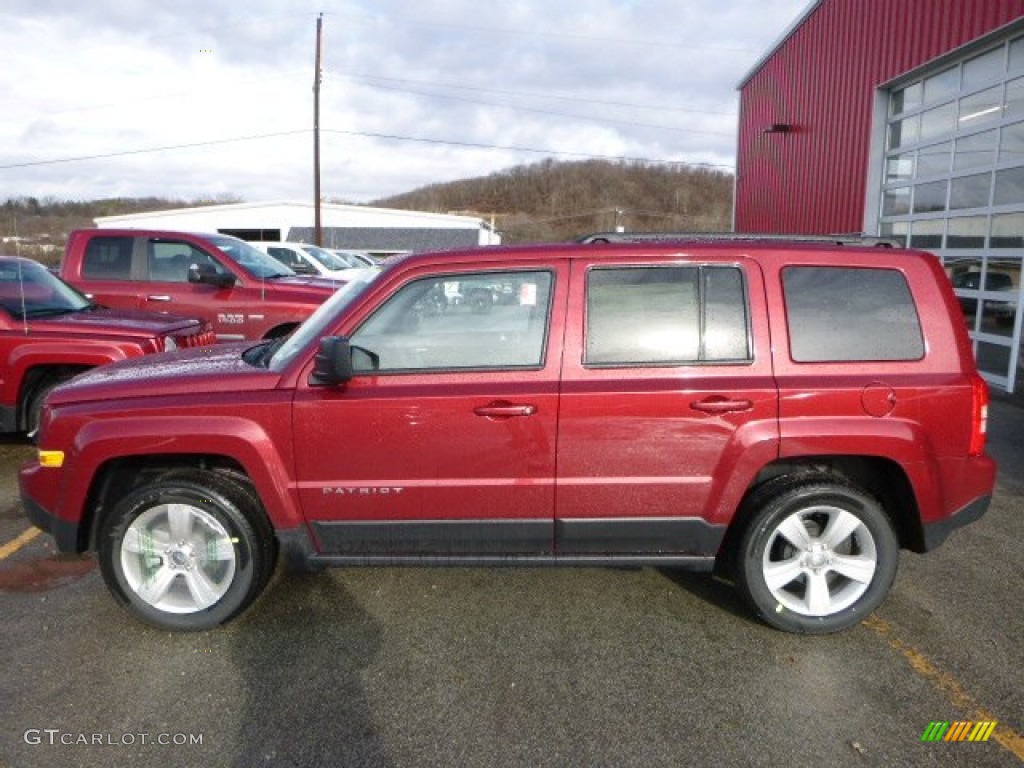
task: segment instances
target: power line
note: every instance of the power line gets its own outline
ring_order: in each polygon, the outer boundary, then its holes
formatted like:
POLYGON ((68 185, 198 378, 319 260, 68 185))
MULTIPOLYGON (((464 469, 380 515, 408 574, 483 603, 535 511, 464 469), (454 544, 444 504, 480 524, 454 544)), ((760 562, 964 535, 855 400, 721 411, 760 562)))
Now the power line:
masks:
MULTIPOLYGON (((570 157, 671 165, 703 167, 734 170, 734 165, 676 160, 665 160, 586 153, 474 142, 417 137, 361 131, 348 131, 336 129, 327 129, 322 132, 327 133, 367 138, 479 149, 510 151, 559 157, 570 157)), ((0 170, 8 170, 153 153, 227 144, 306 134, 310 133, 310 129, 294 130, 154 147, 125 150, 87 155, 48 159, 16 163, 0 164, 0 170)))
POLYGON ((535 92, 527 92, 472 86, 461 84, 394 78, 358 73, 338 72, 333 73, 343 77, 373 85, 373 81, 380 81, 411 85, 450 88, 469 91, 491 93, 520 97, 553 100, 596 105, 660 111, 665 112, 679 112, 737 117, 736 111, 722 111, 698 109, 676 106, 639 104, 634 102, 624 102, 576 97, 558 93, 554 94, 547 94, 535 92))
POLYGON ((717 168, 734 170, 734 165, 694 162, 679 160, 658 160, 647 158, 630 157, 533 148, 510 145, 501 145, 449 140, 445 140, 367 132, 348 131, 333 129, 324 132, 371 138, 484 149, 493 149, 554 156, 575 157, 589 159, 613 160, 664 165, 675 165, 717 168))
POLYGON ((568 113, 529 107, 512 104, 505 104, 483 101, 460 96, 431 93, 395 86, 378 85, 374 87, 434 98, 438 98, 488 106, 504 107, 515 111, 552 116, 564 117, 602 123, 655 129, 718 136, 730 136, 733 132, 711 131, 680 127, 675 127, 637 122, 597 116, 582 115, 575 113, 568 113))
MULTIPOLYGON (((402 16, 396 17, 378 13, 373 16, 386 18, 393 23, 410 26, 435 27, 446 27, 496 34, 519 36, 526 38, 545 38, 604 44, 638 46, 649 48, 665 48, 687 50, 703 50, 721 52, 759 54, 762 50, 735 46, 718 46, 694 44, 690 42, 676 42, 665 40, 645 40, 621 38, 602 37, 550 32, 534 29, 527 30, 419 19, 402 16)), ((362 15, 372 15, 368 13, 362 15)))
POLYGON ((308 133, 309 129, 296 130, 224 139, 136 149, 81 156, 58 158, 0 165, 0 170, 4 170, 75 162, 143 154, 232 143, 308 133))

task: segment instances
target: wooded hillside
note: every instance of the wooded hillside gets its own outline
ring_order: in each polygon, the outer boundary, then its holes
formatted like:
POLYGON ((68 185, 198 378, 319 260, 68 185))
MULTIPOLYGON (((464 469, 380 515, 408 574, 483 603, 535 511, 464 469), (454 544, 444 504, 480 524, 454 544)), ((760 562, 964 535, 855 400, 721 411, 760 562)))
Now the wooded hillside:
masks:
POLYGON ((505 243, 517 243, 571 239, 581 234, 614 229, 617 224, 634 231, 727 231, 731 226, 733 175, 704 167, 651 165, 638 162, 591 161, 563 163, 547 160, 533 165, 519 166, 483 177, 427 186, 408 193, 375 201, 376 206, 449 213, 467 213, 490 220, 492 215, 505 243))
MULTIPOLYGON (((701 167, 653 165, 636 162, 591 161, 564 163, 547 160, 536 164, 516 167, 481 177, 424 187, 404 194, 374 201, 373 206, 446 213, 463 213, 494 221, 505 243, 563 241, 591 232, 612 230, 618 225, 636 231, 723 231, 730 228, 733 175, 701 167)), ((92 226, 95 217, 241 201, 237 199, 174 200, 155 197, 70 201, 19 196, 0 203, 0 253, 24 255, 51 264, 58 264, 68 233, 75 228, 92 226)))
MULTIPOLYGON (((198 202, 154 197, 101 199, 88 201, 63 201, 52 198, 19 197, 8 199, 0 205, 0 254, 26 256, 52 266, 59 263, 68 234, 73 229, 93 226, 96 217, 169 209, 199 205, 198 202)), ((221 203, 238 201, 223 199, 216 202, 221 203)))

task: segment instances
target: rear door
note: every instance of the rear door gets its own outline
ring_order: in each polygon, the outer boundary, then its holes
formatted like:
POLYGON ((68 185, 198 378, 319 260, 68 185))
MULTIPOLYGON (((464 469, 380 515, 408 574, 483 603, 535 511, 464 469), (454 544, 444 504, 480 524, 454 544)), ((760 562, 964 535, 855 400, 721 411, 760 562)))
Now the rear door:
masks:
POLYGON ((670 256, 574 261, 560 409, 556 525, 556 550, 563 555, 713 554, 744 488, 759 468, 777 455, 777 395, 772 374, 762 278, 756 263, 723 255, 670 256))
POLYGON ((79 238, 86 238, 78 277, 72 280, 76 287, 97 303, 103 306, 120 309, 136 309, 143 306, 137 281, 141 279, 145 271, 144 252, 136 253, 136 242, 141 239, 129 234, 105 235, 88 235, 79 234, 79 238))

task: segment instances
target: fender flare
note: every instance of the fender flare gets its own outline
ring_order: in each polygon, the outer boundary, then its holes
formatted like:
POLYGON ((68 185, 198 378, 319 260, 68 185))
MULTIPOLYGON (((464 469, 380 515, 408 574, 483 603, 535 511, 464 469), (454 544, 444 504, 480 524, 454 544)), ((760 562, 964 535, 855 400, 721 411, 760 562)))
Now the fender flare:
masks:
POLYGON ((70 470, 61 494, 68 503, 80 505, 78 510, 71 511, 71 519, 79 519, 105 465, 112 461, 135 458, 144 459, 180 455, 222 457, 236 462, 246 472, 274 528, 294 527, 304 523, 291 471, 291 457, 282 455, 272 437, 256 422, 241 417, 212 415, 208 416, 155 416, 143 418, 110 418, 86 423, 76 436, 71 456, 65 466, 70 470))

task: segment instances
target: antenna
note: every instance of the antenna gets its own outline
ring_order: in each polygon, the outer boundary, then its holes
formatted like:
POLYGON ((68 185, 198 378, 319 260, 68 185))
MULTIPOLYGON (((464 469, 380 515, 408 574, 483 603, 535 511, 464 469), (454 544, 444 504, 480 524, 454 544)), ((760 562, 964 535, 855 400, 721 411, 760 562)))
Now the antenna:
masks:
POLYGON ((323 13, 320 13, 317 19, 316 28, 316 42, 315 73, 313 89, 314 97, 314 244, 322 247, 322 235, 320 189, 320 128, 319 123, 320 101, 320 86, 322 78, 321 52, 322 46, 322 31, 323 13))
POLYGON ((25 301, 25 275, 22 271, 22 258, 18 257, 17 262, 17 291, 22 299, 22 330, 27 337, 29 334, 29 308, 25 301))
POLYGON ((17 228, 17 216, 12 214, 16 256, 18 257, 17 266, 22 323, 24 335, 28 336, 29 330, 27 319, 27 309, 24 286, 22 267, 22 262, 20 259, 20 239, 17 228))

